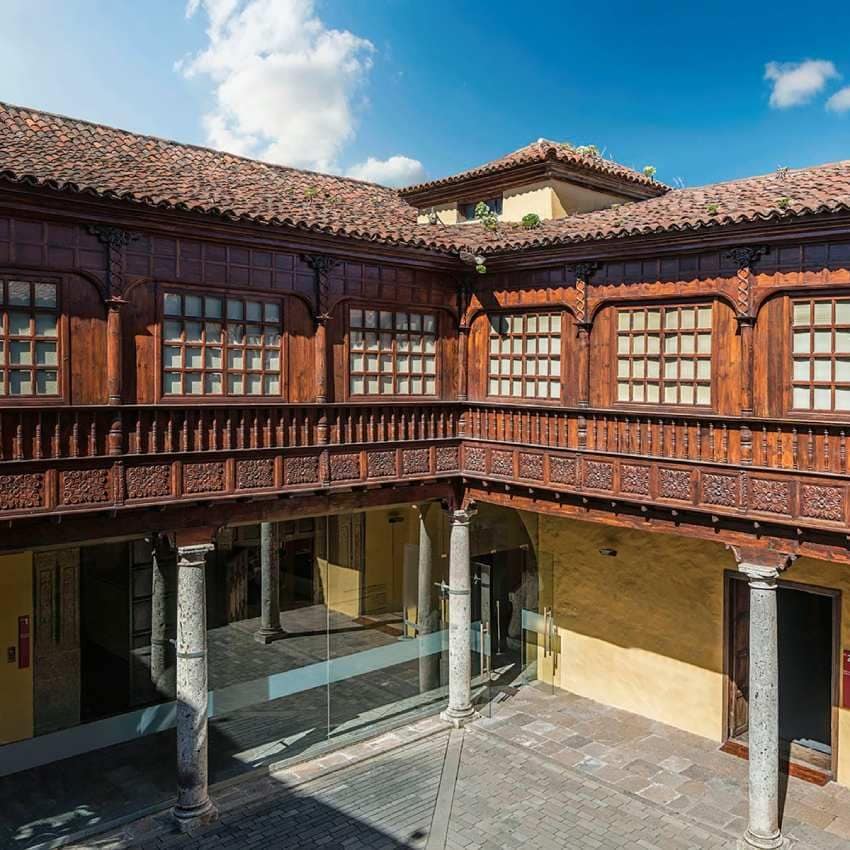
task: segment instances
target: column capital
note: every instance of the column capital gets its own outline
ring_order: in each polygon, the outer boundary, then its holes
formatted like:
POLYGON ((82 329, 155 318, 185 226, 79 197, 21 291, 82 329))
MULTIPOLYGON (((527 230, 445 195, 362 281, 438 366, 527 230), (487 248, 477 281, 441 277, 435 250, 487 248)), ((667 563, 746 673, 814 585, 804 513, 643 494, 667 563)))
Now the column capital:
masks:
POLYGON ((774 586, 779 574, 791 566, 798 556, 795 554, 758 547, 727 544, 727 548, 732 552, 736 560, 738 570, 747 576, 751 582, 759 582, 767 586, 774 586))
POLYGON ((181 546, 177 549, 178 558, 178 567, 205 567, 206 556, 209 552, 213 551, 215 547, 213 543, 197 543, 189 545, 181 546))
POLYGON ((453 524, 462 525, 469 525, 473 517, 477 511, 477 506, 473 503, 471 503, 464 508, 460 509, 454 509, 450 511, 450 519, 453 524))

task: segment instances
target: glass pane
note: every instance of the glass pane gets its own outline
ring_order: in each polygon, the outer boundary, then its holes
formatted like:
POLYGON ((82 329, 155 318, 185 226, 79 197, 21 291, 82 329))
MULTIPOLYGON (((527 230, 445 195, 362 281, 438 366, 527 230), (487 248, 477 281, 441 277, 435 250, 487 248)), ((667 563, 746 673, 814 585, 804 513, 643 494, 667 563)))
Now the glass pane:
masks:
POLYGON ((359 349, 363 347, 364 343, 364 334, 360 331, 352 331, 350 335, 350 345, 352 349, 359 349))
POLYGON ((57 328, 57 317, 53 314, 37 314, 35 318, 35 335, 43 337, 56 337, 58 333, 57 328))
POLYGON ((193 317, 200 317, 203 315, 202 308, 202 300, 200 296, 192 295, 186 295, 184 298, 184 310, 186 315, 193 317))
POLYGON ((618 314, 618 329, 620 330, 627 331, 630 326, 630 313, 625 311, 620 311, 618 314))
POLYGON ((410 330, 414 332, 421 332, 422 328, 422 315, 417 313, 411 313, 409 316, 409 322, 410 330))
POLYGON ((280 392, 280 385, 279 376, 275 374, 270 374, 265 376, 264 377, 264 394, 269 395, 278 395, 280 392))
POLYGON ((405 376, 400 376, 397 381, 397 392, 401 394, 410 394, 410 381, 409 377, 405 376))
POLYGON ((491 395, 499 395, 499 380, 490 378, 488 385, 488 393, 491 395))
POLYGON ((246 369, 257 370, 262 369, 262 360, 261 351, 256 349, 247 349, 245 353, 246 369))
POLYGON ((378 375, 371 375, 366 377, 366 388, 367 394, 374 395, 378 394, 379 384, 378 375))
POLYGON ((181 296, 174 293, 165 293, 164 298, 164 311, 165 315, 181 315, 182 310, 181 303, 181 296))
POLYGON ((53 366, 57 365, 57 347, 56 343, 36 342, 36 364, 44 366, 53 366))
POLYGON ((350 314, 350 322, 352 326, 358 328, 362 327, 363 323, 363 314, 362 310, 358 309, 351 309, 350 314))
POLYGON ((424 392, 429 395, 434 395, 436 392, 436 382, 435 378, 431 376, 427 376, 425 379, 425 385, 424 392))
POLYGON ((710 405, 710 386, 706 385, 699 385, 697 388, 697 404, 702 405, 710 405))
POLYGON ((674 335, 669 336, 665 337, 665 342, 664 347, 665 353, 678 353, 678 345, 679 341, 678 336, 674 335))
POLYGON ((618 384, 618 401, 629 401, 629 387, 628 383, 622 383, 622 382, 618 384))
POLYGON ((832 334, 831 330, 814 330, 814 352, 828 352, 831 350, 832 334))
POLYGON ((392 394, 393 390, 393 380, 392 375, 382 375, 380 379, 380 388, 379 393, 387 395, 392 394))
POLYGON ((351 353, 351 370, 357 372, 363 372, 365 365, 365 359, 363 353, 351 353))
POLYGON ((695 310, 692 308, 683 308, 680 312, 681 329, 693 329, 695 326, 695 310))
POLYGON ((711 318, 712 308, 710 307, 700 307, 698 310, 698 328, 711 328, 712 324, 711 318))
POLYGON ((543 315, 538 318, 538 328, 541 333, 549 333, 549 324, 550 320, 548 315, 543 315))
POLYGON ((552 317, 551 331, 552 329, 553 334, 559 334, 561 330, 561 315, 556 315, 552 317))
POLYGON ((827 359, 816 359, 814 362, 814 380, 820 382, 828 382, 832 380, 831 367, 831 360, 827 359))
POLYGON ((164 338, 167 340, 179 340, 182 332, 182 322, 173 320, 167 320, 164 324, 164 338))
POLYGON ((633 354, 637 355, 641 355, 645 353, 645 337, 640 335, 632 337, 632 350, 633 354))
POLYGON ((436 351, 436 339, 432 336, 424 336, 423 338, 424 352, 427 354, 434 354, 436 351))
POLYGON ((835 410, 850 410, 850 389, 842 388, 837 388, 835 394, 835 410))
POLYGON ((238 324, 229 324, 227 328, 228 341, 234 345, 240 345, 244 344, 245 338, 245 326, 238 324))
POLYGON ((694 362, 691 360, 683 360, 680 364, 680 378, 684 380, 690 380, 694 378, 694 371, 695 373, 694 362))
POLYGON ((436 317, 432 314, 426 314, 423 318, 423 331, 427 333, 436 334, 436 317))
POLYGON ((550 376, 556 377, 560 375, 560 358, 553 358, 549 361, 550 369, 550 376))
POLYGON ((646 401, 650 403, 658 403, 660 400, 660 389, 659 384, 651 383, 646 386, 646 401))
POLYGON ((793 313, 793 321, 795 325, 808 326, 811 321, 811 306, 809 302, 805 302, 803 303, 795 303, 793 313))
POLYGON ((661 317, 660 310, 647 310, 647 328, 651 330, 656 330, 660 329, 661 323, 661 317))
POLYGON ((389 311, 380 311, 379 324, 382 329, 391 329, 393 326, 393 313, 389 311))
POLYGON ((201 368, 203 363, 202 358, 202 349, 199 347, 187 347, 185 350, 185 366, 188 368, 201 368))
POLYGON ((618 353, 623 354, 627 354, 630 352, 629 343, 629 336, 620 335, 618 338, 618 346, 617 344, 618 353))
POLYGON ((819 302, 814 303, 814 323, 817 325, 832 324, 832 302, 819 302))
POLYGON ((206 322, 204 328, 206 342, 211 343, 219 343, 221 342, 223 327, 221 323, 217 322, 206 322))
POLYGON ((169 394, 181 394, 181 374, 177 372, 166 372, 164 375, 164 393, 169 394))
POLYGON ((631 388, 632 392, 632 401, 642 403, 644 399, 644 389, 643 384, 633 384, 631 388))
POLYGON ((396 321, 396 328, 399 330, 409 330, 408 314, 405 312, 397 312, 395 317, 396 321))
POLYGON ((701 379, 709 379, 711 372, 711 362, 708 360, 699 360, 697 363, 697 377, 701 379))
POLYGON ((644 361, 640 360, 637 360, 632 362, 632 377, 636 379, 643 379, 645 370, 644 361))
POLYGON ((263 311, 264 321, 271 323, 280 323, 280 305, 275 302, 266 302, 263 306, 263 311))
POLYGON ((257 322, 262 321, 262 305, 260 302, 252 301, 247 301, 245 306, 246 312, 246 321, 257 322))
POLYGON ((675 380, 678 376, 679 361, 676 359, 669 359, 665 361, 664 368, 664 377, 669 380, 671 379, 675 380))
POLYGON ((220 372, 210 372, 205 374, 205 394, 221 394, 223 389, 222 380, 222 376, 220 372))
POLYGON ((228 352, 228 368, 234 370, 240 370, 244 368, 244 351, 240 350, 234 350, 230 349, 228 352))
POLYGON ((660 353, 660 337, 656 335, 651 335, 646 337, 646 349, 648 354, 656 354, 660 353))
POLYGON ((850 325, 850 300, 838 300, 835 304, 835 323, 838 325, 850 325))
POLYGON ((694 391, 692 385, 680 385, 680 403, 685 404, 692 404, 694 401, 694 391))
POLYGON ((538 324, 537 317, 532 315, 527 317, 527 333, 536 333, 538 329, 538 324))
POLYGON ((679 328, 679 312, 675 309, 670 309, 665 312, 664 326, 667 329, 675 330, 679 328))
POLYGON ((209 369, 220 369, 222 366, 222 350, 218 348, 207 348, 205 354, 205 367, 209 369))
POLYGON ((378 325, 378 316, 377 311, 373 310, 366 310, 364 314, 365 324, 366 328, 376 328, 378 325))
POLYGON ((695 351, 695 336, 691 334, 683 334, 680 338, 680 351, 684 354, 693 354, 695 351))
POLYGON ((391 355, 385 354, 381 354, 379 358, 379 362, 378 367, 380 372, 392 372, 393 366, 393 360, 391 355))
POLYGON ((36 391, 38 395, 58 395, 58 372, 50 370, 40 370, 36 372, 36 391))
MULTIPOLYGON (((2 340, 0 340, 0 365, 6 365, 6 355, 5 342, 2 340)), ((0 386, 2 386, 4 382, 2 374, 0 374, 0 386)))
POLYGON ((186 341, 195 342, 200 342, 202 339, 202 323, 195 321, 186 321, 184 325, 185 337, 184 337, 186 341))
POLYGON ((850 383, 850 359, 846 358, 837 358, 835 364, 835 381, 839 383, 850 383))
POLYGON ((17 395, 29 395, 33 394, 32 375, 31 371, 14 370, 10 370, 9 375, 9 388, 10 394, 17 395))
POLYGON ((677 389, 676 385, 670 385, 664 387, 664 403, 677 403, 677 389))
POLYGON ((815 388, 813 393, 814 397, 814 409, 819 410, 827 410, 831 408, 831 390, 828 388, 815 388))
POLYGON ((835 336, 835 350, 839 353, 850 353, 850 331, 836 331, 835 336))
POLYGON ((10 335, 18 335, 29 336, 31 332, 31 323, 29 314, 14 312, 10 312, 8 316, 8 326, 10 335))
POLYGON ((186 394, 197 395, 202 394, 202 377, 200 372, 189 372, 184 374, 184 389, 186 394))
POLYGON ((239 320, 244 320, 244 306, 242 300, 228 299, 227 304, 227 315, 228 319, 239 320))
POLYGON ((56 284, 50 283, 34 283, 35 307, 48 308, 55 308, 57 305, 57 289, 56 284))
POLYGON ((807 359, 795 359, 793 369, 793 378, 797 381, 805 381, 807 382, 811 380, 811 362, 807 359))
POLYGON ((228 393, 238 395, 243 394, 243 389, 244 385, 243 376, 240 374, 228 374, 228 393))
POLYGON ((246 376, 245 390, 248 395, 256 395, 261 394, 262 388, 262 376, 258 374, 252 373, 246 376))
POLYGON ((207 318, 218 319, 222 318, 223 304, 222 299, 215 297, 206 297, 204 303, 204 314, 207 318))
POLYGON ((30 283, 25 281, 10 281, 8 284, 8 304, 15 306, 25 306, 30 305, 31 291, 30 283))
POLYGON ((278 371, 280 367, 280 356, 278 351, 265 351, 264 360, 264 369, 267 371, 278 371))
POLYGON ((811 404, 810 397, 810 390, 807 388, 795 386, 793 390, 793 407, 797 409, 809 409, 811 404))
POLYGON ((434 357, 424 357, 424 369, 425 373, 431 375, 436 374, 436 361, 434 357))
POLYGON ((645 314, 643 310, 639 310, 632 313, 632 330, 643 330, 645 327, 645 314))
POLYGON ((660 361, 655 359, 651 359, 647 361, 646 368, 647 377, 652 379, 653 378, 658 378, 660 375, 660 361))
POLYGON ((352 375, 351 378, 351 394, 363 394, 364 390, 364 379, 362 375, 352 375))
POLYGON ((31 343, 28 341, 11 341, 9 345, 9 361, 11 365, 32 365, 32 360, 31 343))
POLYGON ((810 331, 806 330, 804 331, 795 331, 793 338, 793 349, 794 353, 809 353, 811 349, 811 336, 810 331))
POLYGON ((255 325, 246 325, 246 331, 245 342, 250 345, 261 345, 263 342, 262 327, 255 325))

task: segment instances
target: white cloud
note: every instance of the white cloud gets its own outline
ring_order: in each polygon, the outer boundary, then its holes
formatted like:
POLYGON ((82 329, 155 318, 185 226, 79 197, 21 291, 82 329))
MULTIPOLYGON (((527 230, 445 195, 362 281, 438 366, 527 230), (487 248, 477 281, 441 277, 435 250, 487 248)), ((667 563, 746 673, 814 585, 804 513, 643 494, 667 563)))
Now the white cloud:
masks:
POLYGON ((396 155, 384 160, 379 160, 370 156, 366 161, 354 165, 347 172, 347 176, 388 186, 398 187, 411 185, 425 181, 425 169, 420 161, 404 156, 396 155))
POLYGON ((838 112, 846 112, 850 111, 850 86, 846 86, 833 94, 826 102, 826 108, 831 111, 838 112))
MULTIPOLYGON (((207 45, 201 52, 175 64, 186 77, 207 76, 215 86, 215 107, 203 117, 208 143, 217 148, 277 163, 329 172, 339 172, 338 159, 346 144, 353 139, 360 92, 371 68, 375 48, 371 42, 348 31, 330 29, 315 15, 314 0, 187 0, 187 18, 203 9, 207 16, 207 45)), ((393 161, 406 157, 392 157, 385 163, 388 174, 401 167, 393 161)))
POLYGON ((800 63, 786 63, 770 62, 766 64, 764 78, 774 83, 770 99, 770 106, 776 108, 785 108, 804 104, 823 89, 827 81, 840 76, 832 62, 824 60, 807 60, 800 63))

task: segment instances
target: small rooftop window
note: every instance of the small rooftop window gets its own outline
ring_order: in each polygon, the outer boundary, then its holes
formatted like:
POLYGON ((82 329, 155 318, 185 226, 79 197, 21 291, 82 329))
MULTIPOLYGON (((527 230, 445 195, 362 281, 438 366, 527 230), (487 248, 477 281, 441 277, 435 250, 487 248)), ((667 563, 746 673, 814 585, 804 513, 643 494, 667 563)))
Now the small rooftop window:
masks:
MULTIPOLYGON (((461 221, 475 221, 475 211, 476 207, 480 201, 475 201, 471 202, 458 204, 458 216, 461 221)), ((503 200, 501 196, 482 200, 491 211, 498 215, 502 215, 502 210, 503 200)))

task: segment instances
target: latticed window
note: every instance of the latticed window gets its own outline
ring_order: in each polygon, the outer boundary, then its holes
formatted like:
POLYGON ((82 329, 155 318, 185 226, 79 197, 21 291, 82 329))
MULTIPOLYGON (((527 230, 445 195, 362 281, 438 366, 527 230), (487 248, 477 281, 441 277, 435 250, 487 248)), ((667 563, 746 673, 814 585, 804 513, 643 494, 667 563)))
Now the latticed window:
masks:
POLYGON ((230 297, 207 296, 170 292, 165 292, 163 308, 163 392, 167 395, 256 395, 279 396, 281 392, 281 310, 279 302, 230 297))
POLYGON ((712 309, 709 305, 646 307, 618 310, 617 341, 617 401, 634 403, 658 403, 684 405, 709 405, 711 401, 711 349, 712 309))
POLYGON ((818 298, 793 302, 793 378, 792 407, 799 410, 842 411, 850 410, 850 299, 818 298))
POLYGON ((56 283, 8 279, 0 281, 0 304, 2 308, 2 327, 0 331, 0 395, 21 396, 59 396, 59 373, 58 288, 56 283))
POLYGON ((435 395, 437 391, 437 319, 435 314, 421 312, 359 309, 351 308, 349 315, 349 343, 350 395, 435 395))
POLYGON ((546 399, 561 399, 561 314, 525 314, 494 316, 490 317, 489 361, 488 374, 488 394, 492 396, 546 399))

